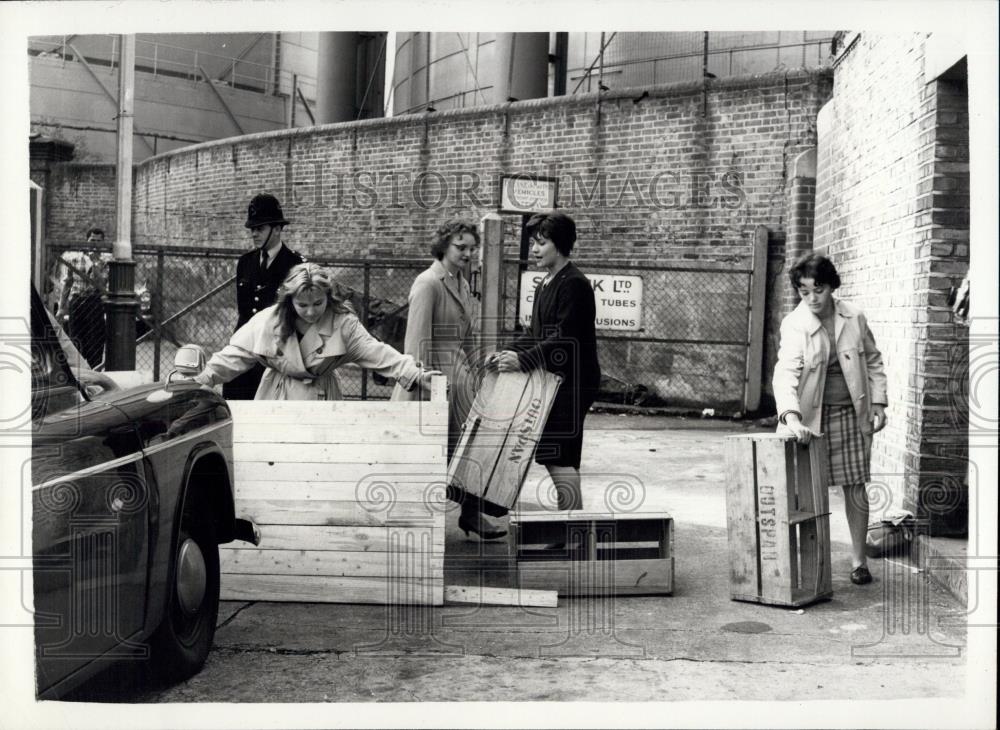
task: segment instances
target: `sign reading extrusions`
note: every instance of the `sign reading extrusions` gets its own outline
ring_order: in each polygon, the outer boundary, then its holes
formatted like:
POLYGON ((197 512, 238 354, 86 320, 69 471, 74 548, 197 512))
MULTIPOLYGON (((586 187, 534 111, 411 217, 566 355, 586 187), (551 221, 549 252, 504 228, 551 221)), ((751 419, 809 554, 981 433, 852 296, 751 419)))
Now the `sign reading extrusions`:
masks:
POLYGON ((549 211, 555 208, 557 194, 558 180, 554 178, 520 174, 500 175, 500 201, 499 208, 501 213, 517 213, 526 215, 536 213, 549 211))
MULTIPOLYGON (((643 281, 641 276, 630 276, 586 273, 595 293, 596 311, 596 328, 600 330, 637 331, 642 329, 642 309, 643 281)), ((531 313, 536 287, 544 277, 544 273, 537 271, 526 271, 521 274, 520 296, 518 317, 524 327, 530 327, 531 313)))

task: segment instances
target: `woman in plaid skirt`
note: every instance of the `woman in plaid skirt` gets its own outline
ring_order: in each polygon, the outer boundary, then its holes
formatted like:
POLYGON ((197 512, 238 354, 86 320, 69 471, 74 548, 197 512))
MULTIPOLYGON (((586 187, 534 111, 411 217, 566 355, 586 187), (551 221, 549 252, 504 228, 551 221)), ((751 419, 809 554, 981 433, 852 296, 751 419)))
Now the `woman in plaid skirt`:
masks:
POLYGON ((886 379, 881 356, 864 315, 859 308, 833 295, 842 283, 833 263, 823 255, 810 254, 797 261, 789 271, 792 286, 801 298, 800 305, 782 320, 778 359, 773 378, 773 386, 781 431, 789 433, 802 443, 808 443, 812 436, 824 435, 829 458, 828 485, 840 485, 844 492, 846 513, 852 541, 852 582, 859 585, 870 583, 872 578, 866 563, 865 544, 869 512, 866 484, 869 480, 872 436, 886 426, 886 379))

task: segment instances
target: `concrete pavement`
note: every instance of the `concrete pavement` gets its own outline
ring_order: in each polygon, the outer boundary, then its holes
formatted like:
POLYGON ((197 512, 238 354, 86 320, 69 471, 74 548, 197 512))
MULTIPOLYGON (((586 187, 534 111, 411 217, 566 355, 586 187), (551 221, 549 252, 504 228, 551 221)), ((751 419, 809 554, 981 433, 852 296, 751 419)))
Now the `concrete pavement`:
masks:
MULTIPOLYGON (((325 604, 223 603, 212 654, 201 674, 174 688, 139 691, 130 702, 508 701, 513 700, 782 700, 959 697, 964 689, 965 612, 949 594, 904 563, 872 561, 875 583, 860 588, 849 583, 849 540, 840 491, 831 491, 834 598, 799 610, 729 600, 723 441, 728 434, 754 430, 751 424, 691 419, 596 414, 588 419, 583 469, 586 508, 600 509, 605 500, 630 500, 651 511, 666 509, 674 516, 675 591, 672 596, 622 597, 616 600, 564 599, 553 609, 463 605, 432 608, 325 604)), ((449 516, 446 540, 446 583, 505 585, 506 542, 486 543, 466 539, 449 516)), ((549 502, 542 468, 532 466, 521 500, 535 505, 549 502)))

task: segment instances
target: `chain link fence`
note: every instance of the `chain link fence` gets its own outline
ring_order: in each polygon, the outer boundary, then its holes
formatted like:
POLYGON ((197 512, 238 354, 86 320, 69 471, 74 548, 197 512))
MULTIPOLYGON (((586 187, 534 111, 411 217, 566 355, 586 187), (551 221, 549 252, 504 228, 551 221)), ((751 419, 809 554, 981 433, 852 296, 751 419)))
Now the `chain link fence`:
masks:
MULTIPOLYGON (((699 410, 708 406, 721 413, 736 413, 742 408, 748 370, 749 321, 751 269, 747 268, 656 266, 582 260, 577 265, 594 280, 598 308, 598 346, 603 378, 599 402, 699 410), (614 291, 628 284, 628 294, 614 291)), ((136 369, 149 372, 154 381, 167 375, 178 345, 195 342, 212 354, 227 344, 237 320, 234 273, 241 250, 167 247, 134 247, 135 283, 142 310, 137 321, 136 369)), ((363 323, 375 336, 402 351, 404 341, 409 289, 414 279, 428 264, 428 260, 356 260, 323 258, 310 260, 326 267, 352 292, 351 302, 363 323)), ((519 317, 530 317, 530 295, 539 274, 515 259, 505 259, 501 283, 504 312, 501 334, 508 341, 524 330, 519 317)), ((345 398, 388 399, 392 384, 351 364, 337 370, 345 398)), ((96 257, 107 250, 84 246, 49 246, 50 272, 65 251, 81 251, 96 257)), ((105 286, 100 263, 86 280, 103 295, 105 286)), ((473 292, 478 292, 478 272, 472 278, 473 292)), ((91 317, 102 318, 104 313, 95 310, 91 317)))
MULTIPOLYGON (((720 415, 742 411, 748 370, 749 325, 751 268, 657 266, 574 260, 594 285, 598 314, 598 353, 602 371, 602 384, 598 402, 675 408, 685 410, 712 408, 720 415)), ((529 268, 526 273, 518 259, 506 259, 501 291, 504 302, 504 337, 513 338, 521 332, 519 316, 531 319, 527 293, 533 289, 532 278, 541 276, 529 268)))
MULTIPOLYGON (((244 252, 225 249, 165 247, 133 247, 136 292, 140 303, 140 315, 137 319, 136 369, 149 372, 154 381, 169 373, 177 347, 194 342, 212 353, 222 348, 233 333, 237 317, 235 298, 235 274, 237 258, 244 252)), ((309 259, 329 268, 340 282, 351 290, 351 303, 369 331, 398 349, 403 348, 408 294, 413 280, 430 263, 424 260, 363 261, 335 259, 309 259)), ((98 261, 91 274, 78 269, 73 273, 88 287, 106 295, 107 246, 49 246, 49 289, 43 296, 52 308, 59 298, 56 280, 64 276, 65 269, 58 263, 65 252, 81 252, 98 261)), ((388 399, 393 384, 348 364, 336 372, 346 398, 388 399)), ((103 312, 95 307, 83 314, 87 328, 66 326, 70 336, 82 347, 93 330, 103 331, 103 326, 93 328, 93 322, 103 320, 103 312)), ((68 312, 61 312, 63 324, 69 325, 68 312)), ((99 369, 103 364, 92 362, 99 369)))

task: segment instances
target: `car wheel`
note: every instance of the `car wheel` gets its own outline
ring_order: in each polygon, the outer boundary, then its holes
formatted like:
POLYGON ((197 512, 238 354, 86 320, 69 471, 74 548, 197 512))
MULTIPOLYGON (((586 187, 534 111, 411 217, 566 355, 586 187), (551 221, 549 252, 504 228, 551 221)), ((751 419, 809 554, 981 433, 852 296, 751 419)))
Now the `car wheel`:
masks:
POLYGON ((213 640, 219 605, 219 554, 213 518, 210 508, 196 501, 186 506, 179 530, 170 571, 169 600, 163 620, 152 640, 152 663, 158 676, 168 681, 180 681, 197 673, 205 663, 213 640))

